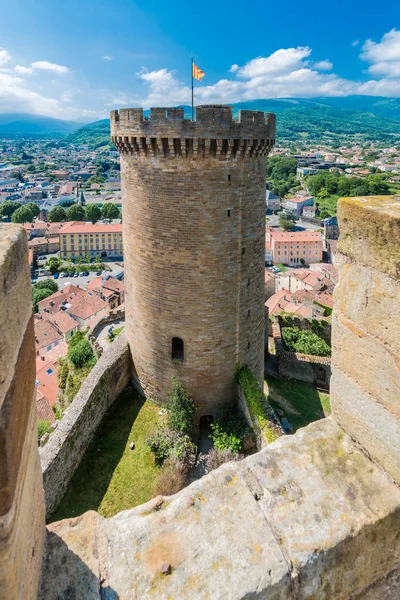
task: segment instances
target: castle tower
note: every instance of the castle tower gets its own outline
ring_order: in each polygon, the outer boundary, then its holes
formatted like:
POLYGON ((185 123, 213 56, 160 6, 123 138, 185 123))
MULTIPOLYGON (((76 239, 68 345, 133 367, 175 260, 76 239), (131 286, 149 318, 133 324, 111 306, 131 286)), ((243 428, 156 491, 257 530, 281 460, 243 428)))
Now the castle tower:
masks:
POLYGON ((275 115, 258 111, 240 111, 238 120, 232 120, 232 108, 225 106, 201 106, 196 109, 196 122, 184 119, 184 110, 177 108, 151 108, 149 118, 143 118, 143 109, 123 109, 111 112, 111 136, 121 155, 121 171, 126 301, 126 333, 139 379, 147 398, 157 402, 166 401, 173 375, 178 376, 199 407, 201 415, 213 414, 216 405, 231 402, 235 396, 234 368, 236 363, 247 364, 263 381, 265 312, 264 305, 264 270, 266 157, 275 143, 275 115))

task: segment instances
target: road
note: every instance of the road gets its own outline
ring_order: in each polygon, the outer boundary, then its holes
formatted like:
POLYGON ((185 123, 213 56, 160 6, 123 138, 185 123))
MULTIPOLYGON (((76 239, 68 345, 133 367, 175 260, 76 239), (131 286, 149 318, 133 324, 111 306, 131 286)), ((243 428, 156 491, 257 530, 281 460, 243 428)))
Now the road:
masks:
MULTIPOLYGON (((60 277, 56 280, 59 286, 59 289, 61 289, 65 286, 70 284, 77 285, 84 287, 96 276, 96 272, 90 272, 89 276, 70 277, 64 278, 60 278, 60 277)), ((102 271, 102 275, 111 274, 109 275, 116 276, 124 270, 120 263, 116 263, 112 261, 107 261, 103 260, 104 264, 112 270, 102 271)), ((49 278, 53 279, 53 275, 44 275, 37 278, 38 281, 49 278)), ((47 259, 42 260, 38 261, 40 269, 47 259)), ((82 271, 84 268, 82 266, 82 271)))
MULTIPOLYGON (((310 223, 302 222, 296 221, 296 226, 295 230, 298 231, 310 230, 311 231, 317 231, 323 228, 322 223, 317 225, 310 223)), ((266 222, 266 227, 279 227, 279 215, 270 214, 265 217, 270 220, 266 222)))

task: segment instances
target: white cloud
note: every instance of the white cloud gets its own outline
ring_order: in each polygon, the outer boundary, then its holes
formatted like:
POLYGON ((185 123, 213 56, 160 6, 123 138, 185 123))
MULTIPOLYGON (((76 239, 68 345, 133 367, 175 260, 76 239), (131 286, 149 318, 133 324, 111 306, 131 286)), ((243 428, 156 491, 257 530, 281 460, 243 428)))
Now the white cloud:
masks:
POLYGON ((352 46, 355 47, 359 45, 359 40, 355 40, 352 42, 352 46))
POLYGON ((102 55, 102 60, 111 61, 114 59, 113 57, 108 55, 104 55, 103 57, 102 55))
POLYGON ((393 78, 400 77, 400 31, 393 29, 382 36, 381 41, 377 43, 370 39, 366 41, 362 48, 361 59, 371 63, 368 70, 371 74, 379 76, 385 76, 389 78, 393 78))
POLYGON ((9 52, 3 48, 0 48, 0 66, 2 66, 8 63, 11 59, 12 58, 9 52))
POLYGON ((33 69, 35 69, 54 72, 60 74, 64 74, 68 72, 68 67, 47 61, 37 61, 30 64, 33 69))
POLYGON ((0 73, 0 113, 15 112, 24 112, 36 114, 44 114, 50 116, 60 116, 60 102, 56 99, 45 97, 38 93, 24 86, 24 82, 20 78, 4 73, 0 73))
POLYGON ((308 47, 296 47, 298 48, 279 49, 267 57, 259 57, 250 61, 244 66, 237 70, 238 77, 245 78, 255 78, 261 76, 284 73, 291 71, 304 64, 303 60, 311 54, 311 49, 308 47))
POLYGON ((324 61, 320 61, 314 64, 314 68, 318 70, 328 71, 332 69, 333 67, 333 65, 331 61, 327 60, 322 60, 324 61))
POLYGON ((27 67, 19 65, 16 65, 15 68, 15 72, 22 75, 28 75, 32 74, 33 70, 31 67, 27 67))

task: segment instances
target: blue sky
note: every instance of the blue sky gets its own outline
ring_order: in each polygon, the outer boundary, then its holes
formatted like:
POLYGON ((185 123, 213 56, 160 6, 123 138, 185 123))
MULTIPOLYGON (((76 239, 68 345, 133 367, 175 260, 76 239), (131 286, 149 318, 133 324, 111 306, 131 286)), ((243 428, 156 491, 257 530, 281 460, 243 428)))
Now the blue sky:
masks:
POLYGON ((0 26, 0 112, 28 112, 70 119, 94 120, 106 116, 110 109, 128 106, 172 105, 190 102, 190 54, 193 49, 196 63, 206 74, 201 84, 196 84, 197 103, 232 102, 259 98, 331 96, 356 94, 379 95, 400 97, 400 1, 388 0, 383 5, 367 0, 287 2, 210 2, 157 1, 105 0, 15 0, 2 7, 0 26))

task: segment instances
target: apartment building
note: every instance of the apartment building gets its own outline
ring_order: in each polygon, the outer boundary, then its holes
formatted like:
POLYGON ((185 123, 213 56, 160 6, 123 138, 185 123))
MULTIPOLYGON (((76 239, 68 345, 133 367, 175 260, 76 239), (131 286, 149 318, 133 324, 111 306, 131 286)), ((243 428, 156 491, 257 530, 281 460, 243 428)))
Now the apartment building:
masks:
POLYGON ((267 226, 266 231, 266 243, 265 252, 272 256, 272 264, 282 263, 293 266, 298 265, 308 265, 312 263, 317 263, 322 261, 323 244, 321 233, 311 231, 287 232, 277 231, 267 226))
POLYGON ((100 223, 92 224, 85 222, 73 221, 64 224, 60 231, 60 254, 62 258, 78 258, 88 255, 92 256, 109 257, 117 258, 122 256, 123 252, 122 237, 122 224, 108 224, 100 223))

